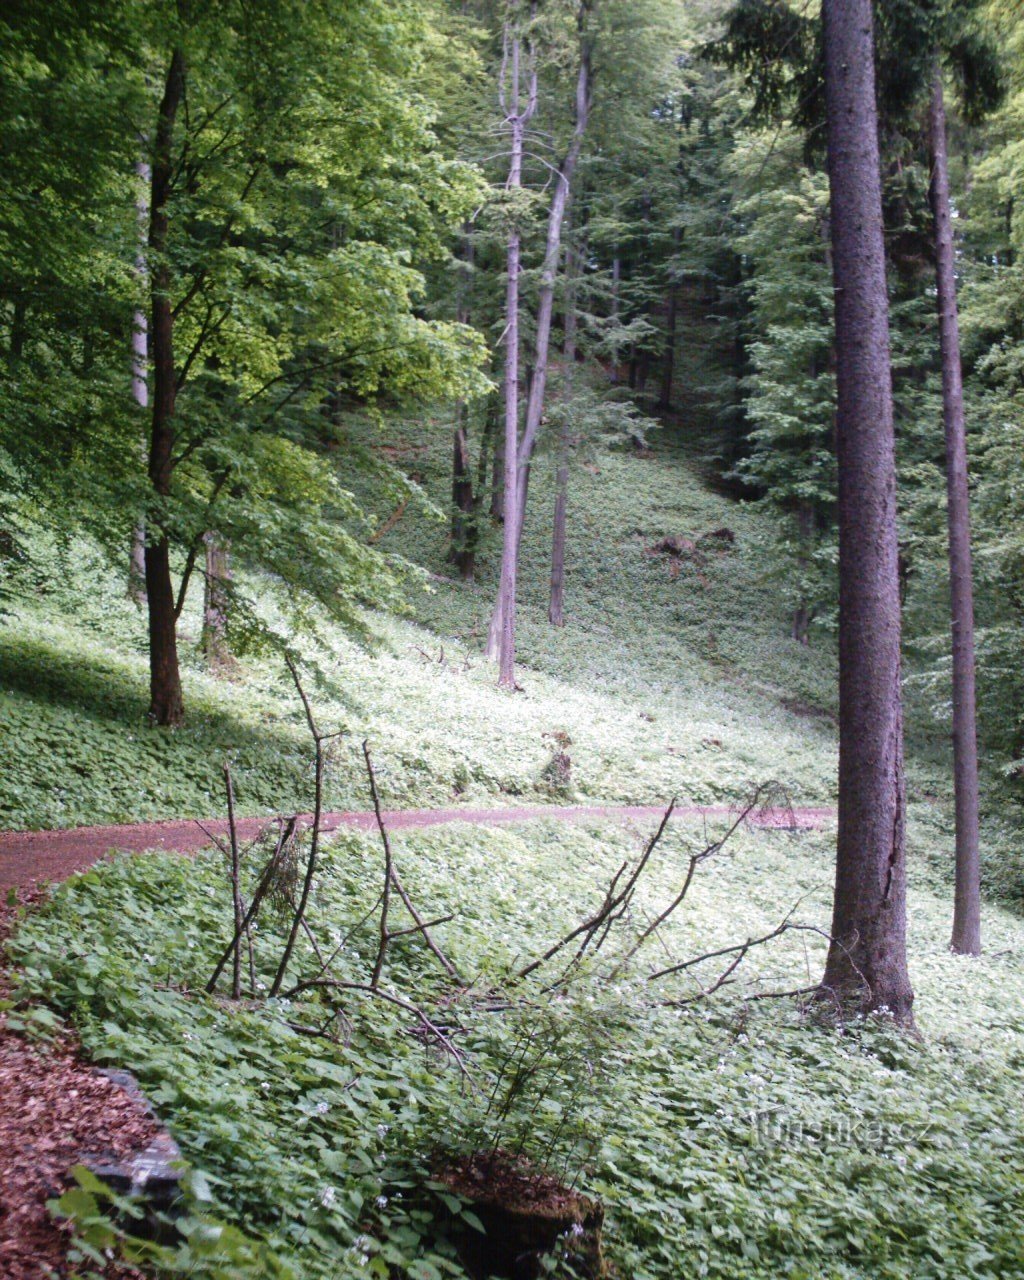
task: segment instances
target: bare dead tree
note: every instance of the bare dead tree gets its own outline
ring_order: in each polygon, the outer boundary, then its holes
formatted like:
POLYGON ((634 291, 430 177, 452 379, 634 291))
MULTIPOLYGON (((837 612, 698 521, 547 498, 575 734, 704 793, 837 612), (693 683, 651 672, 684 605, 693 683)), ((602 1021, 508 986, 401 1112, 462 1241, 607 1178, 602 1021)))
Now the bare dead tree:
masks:
POLYGON ((370 984, 375 990, 379 984, 391 935, 388 920, 393 880, 393 859, 387 831, 382 818, 375 778, 367 741, 363 741, 362 748, 369 776, 374 807, 384 851, 384 881, 381 897, 381 906, 379 926, 379 944, 370 984))
POLYGON ((732 823, 720 838, 709 843, 699 851, 691 856, 682 885, 678 893, 639 936, 612 971, 612 977, 622 968, 675 912, 686 899, 698 867, 703 863, 720 852, 739 828, 755 813, 763 813, 789 806, 788 798, 783 788, 777 782, 768 782, 757 787, 743 807, 738 810, 732 823))
MULTIPOLYGON (((258 913, 263 902, 275 881, 280 864, 294 835, 298 820, 295 815, 285 820, 281 820, 275 849, 260 875, 252 900, 240 924, 236 924, 234 935, 222 953, 205 989, 212 994, 228 961, 237 950, 244 932, 249 930, 258 913)), ((211 836, 221 847, 220 842, 211 836)))

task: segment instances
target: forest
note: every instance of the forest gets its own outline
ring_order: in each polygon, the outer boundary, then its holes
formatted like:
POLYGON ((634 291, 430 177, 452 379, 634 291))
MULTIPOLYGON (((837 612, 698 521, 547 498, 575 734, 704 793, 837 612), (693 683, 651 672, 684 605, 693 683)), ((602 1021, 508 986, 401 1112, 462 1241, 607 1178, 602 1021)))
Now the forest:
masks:
POLYGON ((540 1280, 1024 1280, 1024 131, 1024 10, 1017 0, 8 0, 0 13, 0 1268, 2 1280, 540 1280))

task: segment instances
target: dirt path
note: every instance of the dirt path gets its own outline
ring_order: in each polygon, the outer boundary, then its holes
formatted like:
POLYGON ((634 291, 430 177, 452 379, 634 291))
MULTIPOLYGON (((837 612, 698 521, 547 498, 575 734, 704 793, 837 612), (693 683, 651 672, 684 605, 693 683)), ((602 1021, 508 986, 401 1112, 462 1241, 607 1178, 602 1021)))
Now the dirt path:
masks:
MULTIPOLYGON (((0 892, 45 881, 59 880, 88 867, 113 850, 141 851, 154 850, 192 852, 212 843, 206 831, 222 836, 228 831, 225 819, 214 819, 200 824, 193 820, 176 820, 154 823, 72 828, 54 831, 0 832, 0 892)), ((648 822, 659 819, 665 810, 659 806, 532 806, 532 807, 418 809, 389 811, 383 815, 389 831, 451 823, 496 825, 544 818, 572 822, 600 819, 648 822)), ((779 828, 814 829, 835 818, 832 808, 800 808, 790 811, 774 811, 766 815, 751 815, 751 824, 779 828)), ((376 822, 372 812, 333 812, 324 816, 325 832, 345 827, 361 830, 372 829, 376 822)), ((725 806, 684 806, 675 808, 674 820, 725 819, 736 811, 725 806)), ((244 839, 254 836, 265 819, 247 818, 238 821, 244 839)))

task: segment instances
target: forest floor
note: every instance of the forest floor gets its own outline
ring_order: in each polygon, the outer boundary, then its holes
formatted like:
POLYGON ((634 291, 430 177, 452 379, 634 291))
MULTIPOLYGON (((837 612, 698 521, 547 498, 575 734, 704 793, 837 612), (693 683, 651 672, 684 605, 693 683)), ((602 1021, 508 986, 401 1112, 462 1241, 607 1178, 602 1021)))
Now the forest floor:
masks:
MULTIPOLYGON (((224 818, 200 822, 195 819, 109 826, 89 826, 47 831, 0 831, 0 891, 63 879, 84 870, 112 852, 166 851, 188 853, 210 846, 212 836, 227 837, 230 825, 224 818)), ((544 819, 578 822, 600 819, 627 822, 661 818, 664 807, 611 805, 569 806, 546 805, 481 809, 473 807, 384 811, 381 816, 388 831, 457 823, 487 826, 544 819)), ((786 807, 753 812, 745 819, 751 826, 799 830, 816 829, 834 817, 835 810, 825 807, 786 807)), ((323 831, 325 835, 344 827, 368 831, 376 826, 376 814, 368 812, 334 812, 323 814, 323 831)), ((724 806, 678 806, 673 813, 676 820, 730 818, 737 810, 724 806)), ((251 841, 274 819, 242 818, 237 821, 238 836, 251 841)), ((308 826, 313 816, 305 813, 299 820, 308 826)))
MULTIPOLYGON (((968 963, 948 952, 953 851, 948 749, 928 651, 907 652, 909 945, 920 1039, 905 1041, 880 1020, 834 1032, 800 1002, 762 998, 808 987, 821 972, 830 914, 836 790, 835 648, 825 627, 806 649, 790 640, 786 592, 773 567, 771 518, 711 487, 681 438, 642 454, 597 450, 574 474, 568 625, 556 632, 547 623, 549 467, 538 465, 524 545, 518 693, 500 691, 480 653, 497 575, 497 531, 487 529, 474 584, 453 581, 438 513, 410 505, 379 544, 423 571, 409 583, 410 618, 367 613, 368 645, 330 626, 295 635, 271 585, 238 573, 271 629, 295 644, 319 723, 340 730, 325 775, 326 826, 310 926, 343 983, 364 984, 375 957, 381 857, 360 743, 368 739, 395 858, 413 901, 438 919, 435 938, 470 984, 453 989, 413 934, 396 937, 387 957, 387 988, 453 1028, 480 1092, 389 1003, 346 997, 339 1043, 294 1028, 323 1022, 320 997, 267 998, 283 933, 279 906, 259 922, 251 996, 238 1005, 202 994, 232 924, 225 859, 195 820, 223 836, 223 765, 229 761, 245 841, 268 815, 309 810, 314 767, 303 711, 283 663, 268 652, 243 653, 228 673, 203 669, 194 601, 181 618, 187 723, 170 733, 148 727, 145 625, 115 568, 85 542, 40 547, 19 588, 0 629, 0 733, 10 745, 0 789, 0 902, 38 880, 65 881, 39 896, 6 940, 13 992, 0 1049, 21 1081, 0 1096, 19 1099, 48 1143, 47 1082, 88 1099, 68 1071, 87 1060, 131 1070, 208 1188, 189 1210, 241 1230, 307 1280, 379 1274, 389 1265, 413 1277, 454 1275, 444 1207, 391 1189, 424 1187, 439 1141, 463 1150, 517 1149, 604 1203, 607 1251, 621 1274, 673 1280, 686 1271, 720 1280, 1024 1278, 1024 1139, 1019 1103, 1024 1044, 1024 869, 1016 808, 992 786, 985 797, 985 955, 968 963), (681 803, 616 933, 563 1000, 529 978, 498 1014, 490 993, 584 920, 625 862, 635 864, 672 795, 681 803), (722 838, 738 805, 775 779, 796 805, 797 830, 746 824, 708 861, 644 958, 625 963, 637 931, 677 896, 691 858, 722 838), (713 999, 704 999, 739 942, 771 934, 789 918, 801 927, 752 952, 713 999), (676 562, 654 551, 664 537, 688 538, 696 552, 676 562)), ((445 503, 450 462, 445 422, 386 423, 368 443, 412 459, 422 491, 445 503)), ((89 1115, 53 1104, 53 1125, 70 1138, 89 1115)), ((243 891, 252 890, 263 849, 243 859, 243 891)), ((37 1137, 0 1130, 5 1152, 37 1137)), ((33 1212, 45 1227, 46 1187, 36 1186, 33 1212)), ((317 970, 304 943, 293 976, 317 970)))

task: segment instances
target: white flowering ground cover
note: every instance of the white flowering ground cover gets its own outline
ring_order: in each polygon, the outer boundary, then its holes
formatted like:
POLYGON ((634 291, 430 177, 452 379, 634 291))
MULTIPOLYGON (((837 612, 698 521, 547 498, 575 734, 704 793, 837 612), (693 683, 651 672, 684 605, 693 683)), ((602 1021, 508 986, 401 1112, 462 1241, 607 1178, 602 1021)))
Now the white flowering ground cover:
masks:
MULTIPOLYGON (((437 1152, 502 1146, 523 1152, 606 1202, 608 1249, 621 1277, 839 1280, 1024 1276, 1024 1133, 1019 1112, 1024 1045, 1024 931, 1019 916, 989 905, 981 960, 959 961, 947 954, 952 837, 947 758, 919 681, 908 684, 912 969, 921 1039, 898 1036, 882 1020, 836 1033, 795 1002, 744 998, 812 984, 822 965, 821 935, 795 931, 749 956, 734 983, 703 1004, 666 1006, 699 990, 683 977, 648 983, 649 970, 769 931, 799 902, 794 920, 827 929, 833 833, 746 832, 701 871, 686 907, 622 974, 584 968, 568 993, 544 993, 544 973, 508 992, 508 972, 584 917, 641 833, 540 823, 509 829, 444 828, 395 834, 402 875, 425 910, 456 917, 436 930, 470 986, 456 995, 413 938, 394 945, 385 981, 449 1026, 477 1086, 417 1036, 401 1008, 352 996, 336 1044, 297 1033, 288 1023, 324 1021, 315 1000, 266 1001, 275 925, 266 921, 258 946, 263 991, 238 1009, 200 994, 230 919, 221 856, 119 860, 69 884, 25 923, 14 943, 27 994, 71 1019, 92 1055, 136 1071, 195 1166, 194 1205, 265 1248, 206 1224, 203 1239, 237 1242, 232 1258, 189 1262, 194 1276, 457 1276, 442 1230, 452 1207, 423 1189, 437 1152)), ((826 632, 807 651, 788 639, 786 599, 767 558, 765 517, 706 488, 681 452, 661 447, 653 456, 601 453, 573 475, 567 628, 555 633, 546 625, 548 475, 542 459, 530 483, 535 515, 525 534, 520 625, 521 693, 500 693, 479 651, 493 597, 497 531, 486 533, 475 586, 450 581, 442 523, 411 506, 380 543, 434 575, 409 582, 411 618, 370 617, 376 643, 368 650, 332 629, 297 638, 322 726, 345 729, 328 765, 327 805, 366 809, 369 800, 359 744, 369 737, 386 807, 537 803, 542 800, 734 803, 765 778, 784 781, 797 804, 827 804, 835 798, 834 655, 826 632), (724 527, 735 537, 678 569, 645 549, 667 534, 692 538, 724 527), (545 770, 566 734, 572 786, 554 791, 545 770)), ((300 709, 279 660, 244 656, 227 679, 206 674, 195 650, 199 618, 191 605, 181 624, 188 723, 171 734, 146 729, 145 633, 119 574, 82 543, 52 550, 57 571, 18 579, 0 627, 0 731, 11 745, 0 779, 0 826, 41 826, 221 814, 220 763, 230 757, 243 814, 309 809, 312 771, 300 709)), ((380 850, 372 837, 337 836, 318 879, 313 919, 324 945, 343 941, 341 976, 364 980, 374 947, 372 921, 349 938, 380 892, 380 850)), ((1023 881, 1018 823, 995 789, 984 820, 990 901, 1020 902, 1023 881)), ((626 926, 636 932, 678 884, 688 845, 702 830, 672 826, 626 926)), ((448 441, 436 425, 387 423, 386 440, 413 451, 424 490, 443 501, 448 441)), ((270 585, 249 582, 271 623, 283 620, 270 585)), ((17 1016, 45 1031, 52 1014, 35 1004, 17 1016)))
MULTIPOLYGON (((247 1001, 238 1009, 200 993, 231 922, 223 859, 211 853, 194 864, 163 856, 120 860, 70 883, 22 927, 15 949, 29 991, 72 1019, 92 1055, 136 1072, 200 1174, 201 1208, 264 1242, 285 1274, 308 1277, 460 1275, 443 1234, 448 1207, 425 1191, 437 1153, 501 1147, 519 1151, 605 1202, 607 1250, 621 1277, 839 1280, 1024 1276, 1024 1124, 1019 1107, 1024 1046, 1024 924, 999 909, 985 910, 986 955, 975 961, 948 954, 949 895, 934 892, 929 861, 913 851, 910 942, 920 1039, 894 1032, 881 1018, 837 1032, 793 1000, 747 1001, 754 993, 806 986, 820 974, 824 943, 815 933, 790 933, 749 957, 731 985, 704 1003, 667 1007, 700 989, 689 976, 647 982, 651 970, 770 931, 799 901, 793 920, 827 928, 832 833, 742 832, 721 856, 702 865, 686 906, 623 972, 609 979, 615 953, 670 898, 703 831, 683 825, 670 828, 622 932, 567 991, 543 992, 557 968, 511 989, 506 976, 593 910, 608 878, 648 832, 536 823, 514 829, 443 828, 395 833, 394 846, 404 881, 425 911, 456 916, 435 933, 471 986, 455 994, 417 940, 398 941, 384 976, 386 989, 414 999, 449 1030, 475 1080, 471 1088, 446 1054, 428 1050, 404 1011, 351 994, 338 1044, 295 1034, 288 1023, 322 1024, 325 1010, 315 1000, 247 1001)), ((377 899, 381 854, 372 836, 348 833, 331 844, 317 885, 314 926, 324 948, 343 941, 338 976, 364 980, 376 949, 376 918, 350 932, 377 899)), ((269 921, 256 944, 266 967, 276 951, 269 921)), ((697 971, 706 987, 724 965, 719 959, 697 971)), ((307 947, 296 972, 317 967, 307 947)))

